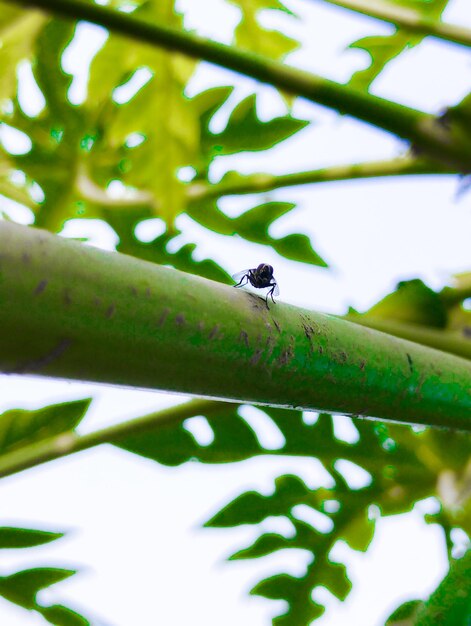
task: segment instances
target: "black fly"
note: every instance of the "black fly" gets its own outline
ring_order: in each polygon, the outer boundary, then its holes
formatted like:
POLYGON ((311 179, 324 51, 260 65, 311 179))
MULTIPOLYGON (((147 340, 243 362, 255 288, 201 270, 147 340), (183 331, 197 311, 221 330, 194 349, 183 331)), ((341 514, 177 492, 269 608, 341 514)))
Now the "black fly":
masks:
POLYGON ((244 270, 233 275, 232 278, 236 281, 240 281, 233 287, 241 287, 249 283, 257 289, 270 288, 265 298, 267 309, 268 307, 268 299, 269 295, 275 304, 274 296, 279 296, 279 289, 276 281, 273 275, 273 267, 270 265, 262 263, 257 268, 244 270))

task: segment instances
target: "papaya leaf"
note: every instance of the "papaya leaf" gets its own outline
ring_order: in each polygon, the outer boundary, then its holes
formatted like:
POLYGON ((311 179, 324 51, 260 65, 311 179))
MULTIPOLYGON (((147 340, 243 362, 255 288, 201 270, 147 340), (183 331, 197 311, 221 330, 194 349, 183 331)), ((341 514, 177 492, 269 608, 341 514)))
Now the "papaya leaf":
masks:
MULTIPOLYGON (((370 55, 370 63, 368 67, 354 73, 348 84, 352 87, 363 90, 368 90, 372 83, 383 70, 388 63, 405 51, 414 47, 422 42, 425 36, 412 34, 405 29, 397 29, 391 35, 381 36, 365 37, 350 44, 350 48, 363 50, 370 55)), ((397 4, 415 10, 421 15, 430 19, 439 20, 448 3, 448 0, 392 0, 392 4, 397 4)))
POLYGON ((469 551, 461 558, 452 560, 450 564, 450 570, 443 580, 425 603, 420 607, 414 626, 428 626, 432 624, 439 626, 445 626, 449 624, 456 626, 468 626, 471 615, 471 591, 469 582, 471 578, 471 551, 469 551))
MULTIPOLYGON (((128 152, 124 168, 119 174, 125 184, 150 191, 155 197, 154 211, 170 225, 176 216, 185 209, 185 185, 177 177, 180 168, 191 164, 196 159, 199 142, 199 120, 195 109, 182 93, 196 66, 196 62, 178 54, 166 52, 151 46, 131 42, 123 37, 111 35, 92 63, 90 75, 90 90, 96 102, 112 96, 116 87, 122 87, 140 72, 146 70, 149 76, 146 84, 132 97, 117 105, 115 92, 113 101, 102 108, 100 123, 101 135, 91 154, 90 169, 99 168, 101 177, 108 182, 114 175, 114 165, 118 159, 111 160, 111 169, 107 166, 108 160, 103 161, 103 152, 112 152, 118 147, 124 146, 129 137, 137 134, 144 138, 141 149, 128 152)), ((148 3, 136 11, 142 19, 181 28, 182 24, 181 16, 175 12, 173 0, 148 3)))
MULTIPOLYGON (((40 591, 66 579, 75 574, 75 570, 69 570, 44 567, 20 571, 7 576, 0 576, 0 595, 6 600, 28 610, 33 610, 40 614, 49 622, 55 626, 90 626, 90 622, 82 616, 70 609, 61 605, 44 606, 38 603, 37 595, 40 591)), ((8 549, 29 548, 45 544, 62 537, 64 533, 55 533, 39 530, 8 527, 0 527, 0 549, 8 549)))
POLYGON ((37 594, 41 591, 70 577, 76 573, 74 570, 69 570, 53 568, 37 568, 33 569, 20 571, 8 576, 0 576, 0 596, 24 609, 37 611, 48 621, 55 626, 90 626, 90 622, 76 612, 60 605, 55 605, 48 607, 40 605, 37 601, 37 594))
POLYGON ((0 527, 0 549, 13 549, 34 547, 51 542, 64 536, 64 533, 56 533, 39 530, 11 527, 0 527))
POLYGON ((0 66, 2 70, 0 74, 0 104, 4 99, 13 98, 16 88, 16 72, 19 62, 31 58, 37 37, 47 20, 45 16, 39 12, 17 8, 9 2, 0 2, 0 66))
POLYGON ((419 609, 423 605, 423 601, 419 600, 412 600, 404 603, 393 612, 385 622, 385 626, 414 626, 419 609))
MULTIPOLYGON (((140 221, 134 213, 129 214, 107 211, 107 220, 119 237, 119 242, 117 246, 117 251, 152 262, 171 266, 176 269, 228 284, 232 283, 229 275, 214 261, 210 259, 205 259, 201 261, 195 260, 193 253, 197 247, 196 244, 186 244, 173 253, 168 250, 169 243, 181 233, 175 229, 170 232, 166 232, 149 242, 140 241, 135 235, 135 229, 140 221)), ((141 217, 150 217, 149 214, 141 217)))
POLYGON ((4 454, 20 447, 64 433, 72 431, 80 422, 88 409, 91 399, 86 399, 52 405, 36 410, 27 410, 17 409, 9 410, 0 415, 0 453, 4 454))
MULTIPOLYGON (((309 122, 305 120, 300 120, 288 115, 277 117, 266 122, 261 121, 258 117, 256 107, 256 95, 252 94, 240 102, 232 112, 224 130, 217 134, 211 133, 207 128, 202 140, 203 149, 212 156, 230 155, 243 151, 260 151, 269 149, 288 138, 307 126, 309 122)), ((202 120, 207 124, 207 117, 202 120)))
POLYGON ((419 279, 399 282, 395 291, 388 295, 366 312, 365 316, 387 319, 439 328, 444 328, 447 323, 447 313, 443 302, 439 295, 419 279))
POLYGON ((279 0, 228 0, 233 4, 240 8, 242 15, 241 19, 235 31, 234 41, 235 45, 241 48, 249 50, 254 53, 275 59, 282 59, 290 52, 297 48, 299 44, 293 39, 278 31, 264 28, 258 19, 261 11, 280 11, 293 16, 294 14, 279 0))
POLYGON ((307 263, 318 266, 327 267, 326 263, 313 249, 309 238, 303 234, 292 234, 279 238, 272 237, 269 233, 269 229, 274 221, 294 208, 295 204, 286 202, 269 202, 255 207, 247 211, 237 218, 230 218, 218 209, 216 202, 209 201, 190 205, 187 210, 188 215, 203 226, 220 234, 231 236, 238 235, 248 241, 269 246, 282 256, 291 260, 307 263))

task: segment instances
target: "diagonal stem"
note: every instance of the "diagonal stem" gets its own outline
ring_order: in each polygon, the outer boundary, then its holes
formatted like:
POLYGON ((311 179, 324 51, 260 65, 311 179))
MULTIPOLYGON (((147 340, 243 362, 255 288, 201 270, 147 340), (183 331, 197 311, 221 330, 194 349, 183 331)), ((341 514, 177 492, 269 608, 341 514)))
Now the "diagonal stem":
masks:
MULTIPOLYGON (((207 40, 201 37, 157 24, 150 24, 135 17, 78 0, 29 0, 28 5, 47 10, 70 19, 90 21, 135 39, 171 50, 175 50, 195 58, 200 58, 277 87, 284 90, 381 128, 405 139, 434 159, 465 172, 469 171, 471 160, 471 146, 450 137, 449 131, 431 115, 334 82, 320 76, 296 69, 257 55, 207 40)), ((21 3, 16 0, 7 1, 21 3)))
POLYGON ((412 33, 425 36, 430 36, 461 45, 471 47, 471 30, 454 24, 450 24, 422 15, 417 11, 404 6, 398 6, 384 0, 323 0, 339 7, 345 8, 362 14, 374 18, 389 22, 412 33))

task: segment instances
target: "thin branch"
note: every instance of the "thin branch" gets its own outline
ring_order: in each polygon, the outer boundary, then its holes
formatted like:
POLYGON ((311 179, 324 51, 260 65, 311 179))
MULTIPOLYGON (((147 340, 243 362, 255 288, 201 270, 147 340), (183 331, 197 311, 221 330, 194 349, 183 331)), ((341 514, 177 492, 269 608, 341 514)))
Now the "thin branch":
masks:
POLYGON ((398 27, 418 35, 431 36, 454 43, 466 46, 471 48, 471 30, 454 24, 449 24, 433 19, 427 17, 412 9, 387 2, 383 0, 322 0, 332 4, 344 8, 375 18, 392 23, 398 27))
MULTIPOLYGON (((135 17, 78 0, 29 0, 28 5, 47 10, 70 19, 90 21, 135 39, 171 50, 179 51, 189 56, 202 59, 272 85, 284 90, 381 128, 405 139, 434 159, 465 172, 469 171, 471 160, 471 147, 464 141, 452 140, 449 131, 431 115, 328 80, 323 77, 290 67, 263 57, 228 46, 210 41, 201 37, 157 24, 150 24, 135 17)), ((22 0, 7 0, 20 5, 22 0)))
POLYGON ((212 185, 202 182, 193 183, 188 186, 187 195, 190 202, 197 202, 203 200, 222 197, 222 196, 266 192, 285 187, 328 182, 396 176, 452 174, 456 172, 451 168, 442 167, 433 162, 406 157, 402 157, 394 159, 355 164, 337 165, 309 171, 282 175, 273 175, 265 173, 252 174, 246 176, 238 175, 235 181, 222 182, 212 185))
POLYGON ((461 331, 442 330, 426 327, 416 324, 409 324, 402 322, 365 315, 352 314, 348 314, 342 317, 351 322, 411 341, 471 360, 471 340, 461 331))
POLYGON ((83 435, 72 432, 63 433, 53 438, 28 445, 1 456, 0 461, 0 478, 8 476, 52 460, 56 459, 106 443, 117 443, 121 440, 131 435, 135 435, 180 423, 187 419, 196 415, 212 415, 216 413, 222 413, 233 408, 233 404, 207 400, 194 400, 176 405, 156 412, 83 435))

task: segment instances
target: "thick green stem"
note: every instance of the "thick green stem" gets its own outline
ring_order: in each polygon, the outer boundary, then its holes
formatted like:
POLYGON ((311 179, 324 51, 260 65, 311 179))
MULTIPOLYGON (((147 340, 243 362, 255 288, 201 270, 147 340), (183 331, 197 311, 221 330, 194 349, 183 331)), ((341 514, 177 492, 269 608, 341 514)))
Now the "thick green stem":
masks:
POLYGON ((402 157, 394 159, 353 164, 339 165, 303 172, 280 175, 261 173, 238 177, 237 181, 231 182, 222 182, 212 185, 198 182, 190 184, 187 191, 188 199, 193 202, 230 195, 247 194, 265 192, 285 187, 328 182, 395 176, 422 175, 428 174, 435 175, 456 173, 450 168, 441 167, 435 163, 407 157, 402 157))
MULTIPOLYGON (((465 172, 469 172, 471 161, 471 146, 455 137, 451 137, 449 131, 432 116, 424 113, 329 80, 235 48, 212 42, 201 37, 157 24, 147 23, 135 17, 78 0, 29 0, 28 5, 47 10, 68 18, 89 21, 136 39, 171 50, 177 50, 189 56, 204 59, 215 64, 254 78, 335 110, 343 114, 347 114, 395 134, 407 140, 435 160, 465 172)), ((8 0, 18 3, 22 0, 8 0)))
POLYGON ((50 439, 29 445, 11 452, 0 457, 0 478, 8 476, 46 462, 56 459, 106 443, 117 443, 131 434, 135 435, 182 422, 186 419, 201 414, 210 415, 232 409, 233 404, 207 400, 193 400, 166 409, 83 435, 72 432, 65 433, 50 439))
POLYGON ((278 303, 267 309, 264 299, 244 291, 116 253, 109 253, 35 229, 5 222, 0 224, 0 370, 5 373, 22 373, 166 390, 236 401, 374 417, 399 421, 471 429, 471 364, 464 359, 403 340, 340 319, 278 303))
POLYGON ((427 17, 412 9, 387 2, 383 0, 324 0, 331 4, 391 23, 412 33, 427 36, 431 36, 454 43, 466 46, 471 46, 471 30, 454 24, 449 24, 433 19, 427 17))

